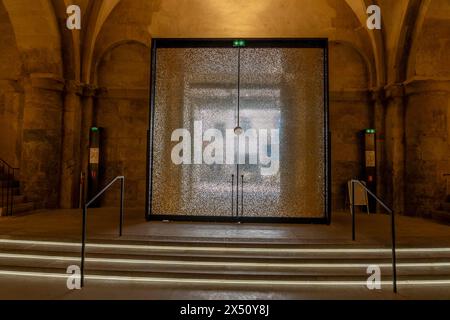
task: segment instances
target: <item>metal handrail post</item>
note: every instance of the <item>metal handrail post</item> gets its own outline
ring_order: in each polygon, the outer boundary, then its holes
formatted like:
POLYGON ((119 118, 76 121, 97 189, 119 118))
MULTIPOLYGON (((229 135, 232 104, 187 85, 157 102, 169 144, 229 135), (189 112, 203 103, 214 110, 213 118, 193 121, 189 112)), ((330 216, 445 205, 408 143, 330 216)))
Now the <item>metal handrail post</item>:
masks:
POLYGON ((120 213, 119 232, 119 237, 122 237, 123 231, 124 212, 124 179, 121 179, 121 189, 120 208, 120 213))
POLYGON ((82 220, 82 233, 81 256, 81 265, 80 269, 81 282, 80 280, 81 287, 84 287, 85 270, 85 261, 87 229, 87 211, 88 207, 109 189, 117 180, 121 180, 121 187, 120 210, 119 236, 122 236, 123 223, 124 211, 124 184, 125 176, 119 176, 115 178, 95 196, 87 203, 83 205, 82 220))
POLYGON ((10 207, 10 198, 12 191, 12 186, 10 178, 11 172, 10 174, 10 169, 8 166, 7 181, 7 189, 6 206, 6 214, 7 216, 11 216, 10 207))
POLYGON ((397 293, 397 275, 396 248, 396 236, 395 217, 395 213, 393 210, 391 213, 391 226, 392 256, 392 262, 393 282, 393 289, 394 293, 397 293))
POLYGON ((85 253, 86 233, 86 218, 87 206, 85 203, 83 206, 82 226, 82 238, 81 257, 81 286, 83 289, 84 285, 84 273, 85 257, 85 253))
POLYGON ((351 205, 352 221, 352 241, 355 241, 356 239, 356 222, 355 203, 355 191, 354 193, 355 186, 354 181, 353 179, 351 183, 352 193, 352 197, 351 201, 352 201, 351 205))
POLYGON ((13 215, 14 201, 14 190, 15 184, 14 186, 15 180, 15 170, 17 169, 13 168, 12 171, 12 178, 11 182, 12 186, 11 193, 11 215, 10 213, 11 217, 13 215))
POLYGON ((395 212, 390 208, 370 190, 363 184, 358 180, 352 180, 352 191, 354 191, 353 184, 357 183, 365 189, 367 193, 375 199, 391 216, 391 236, 392 258, 392 273, 393 289, 394 293, 398 293, 397 286, 397 270, 396 247, 396 233, 395 216, 395 212))
POLYGON ((244 215, 244 175, 241 175, 241 217, 245 216, 244 215))
MULTIPOLYGON (((1 205, 3 211, 4 201, 4 182, 2 178, 1 183, 1 205)), ((3 179, 4 173, 4 164, 2 163, 0 163, 1 165, 1 173, 3 179)))

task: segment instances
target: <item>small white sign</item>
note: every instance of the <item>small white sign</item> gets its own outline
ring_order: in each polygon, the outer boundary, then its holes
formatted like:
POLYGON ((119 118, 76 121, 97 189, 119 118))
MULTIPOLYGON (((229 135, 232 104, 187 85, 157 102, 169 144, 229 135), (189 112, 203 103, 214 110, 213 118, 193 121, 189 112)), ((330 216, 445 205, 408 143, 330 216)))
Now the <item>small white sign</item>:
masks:
POLYGON ((90 148, 90 156, 89 163, 92 164, 99 164, 99 148, 90 148))
POLYGON ((366 162, 366 167, 376 167, 376 162, 375 151, 367 151, 365 152, 366 162))

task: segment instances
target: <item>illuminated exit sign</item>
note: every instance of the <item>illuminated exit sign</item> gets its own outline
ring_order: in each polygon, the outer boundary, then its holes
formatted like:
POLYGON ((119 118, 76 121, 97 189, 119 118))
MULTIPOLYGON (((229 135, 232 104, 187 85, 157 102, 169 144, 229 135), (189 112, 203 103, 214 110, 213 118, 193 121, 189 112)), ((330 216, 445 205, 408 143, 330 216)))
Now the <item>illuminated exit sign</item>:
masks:
POLYGON ((233 42, 233 46, 236 47, 245 47, 246 45, 246 41, 244 40, 234 40, 233 42))

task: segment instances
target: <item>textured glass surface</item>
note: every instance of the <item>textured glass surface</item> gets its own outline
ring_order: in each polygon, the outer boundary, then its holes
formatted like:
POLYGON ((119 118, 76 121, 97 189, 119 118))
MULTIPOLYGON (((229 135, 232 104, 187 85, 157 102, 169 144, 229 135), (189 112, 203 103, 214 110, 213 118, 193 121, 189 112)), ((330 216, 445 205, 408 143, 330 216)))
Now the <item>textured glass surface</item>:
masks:
POLYGON ((241 88, 242 86, 240 121, 244 131, 250 128, 259 129, 279 129, 279 170, 276 175, 268 176, 261 175, 261 164, 255 165, 246 164, 240 166, 240 175, 244 175, 244 190, 243 212, 244 216, 257 217, 288 217, 319 218, 324 217, 325 189, 324 167, 325 163, 324 136, 324 88, 323 49, 301 48, 292 48, 254 49, 248 48, 241 52, 241 88))
MULTIPOLYGON (((232 216, 232 202, 246 217, 277 217, 324 218, 325 206, 324 94, 323 49, 297 48, 285 48, 241 49, 241 88, 240 113, 237 109, 238 52, 236 48, 166 48, 157 50, 157 71, 156 78, 152 213, 159 215, 232 216), (204 131, 213 128, 220 130, 225 138, 225 129, 233 129, 239 124, 244 131, 249 129, 266 130, 279 129, 279 169, 272 175, 262 175, 262 169, 268 167, 259 162, 255 164, 248 164, 255 151, 245 149, 247 164, 232 164, 210 165, 206 164, 176 165, 171 162, 172 148, 178 143, 170 141, 174 129, 187 128, 194 139, 194 121, 202 121, 204 131), (244 184, 239 180, 239 193, 243 192, 243 203, 241 196, 237 197, 237 177, 244 176, 244 184), (234 175, 234 199, 232 195, 232 175, 234 175)), ((268 149, 270 154, 270 139, 266 140, 268 149)), ((238 144, 235 138, 236 150, 238 144)))
POLYGON ((195 121, 202 121, 204 130, 215 128, 221 130, 224 136, 226 128, 234 128, 236 121, 238 59, 235 50, 231 48, 202 49, 198 48, 158 49, 155 106, 154 150, 153 173, 153 189, 152 208, 153 214, 166 215, 227 216, 231 216, 232 208, 232 175, 236 169, 236 165, 225 165, 190 164, 174 165, 171 159, 171 152, 176 143, 171 141, 172 131, 183 127, 191 133, 193 146, 195 121))

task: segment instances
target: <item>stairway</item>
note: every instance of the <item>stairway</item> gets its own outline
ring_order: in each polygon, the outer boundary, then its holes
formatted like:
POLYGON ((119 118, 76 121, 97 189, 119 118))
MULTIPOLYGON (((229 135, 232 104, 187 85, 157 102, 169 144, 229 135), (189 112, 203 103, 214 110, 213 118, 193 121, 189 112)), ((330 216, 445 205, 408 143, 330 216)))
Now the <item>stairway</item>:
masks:
MULTIPOLYGON (((86 273, 86 286, 95 286, 95 282, 100 281, 171 284, 215 288, 267 288, 271 289, 303 286, 340 287, 356 286, 366 288, 368 265, 378 265, 381 269, 383 290, 392 290, 391 252, 389 248, 356 246, 352 245, 331 246, 321 246, 263 243, 222 243, 200 242, 112 240, 106 241, 89 242, 87 246, 86 273)), ((0 276, 12 276, 51 278, 66 278, 68 265, 80 265, 80 244, 75 242, 56 242, 4 239, 0 239, 0 276)), ((405 286, 421 286, 440 285, 448 289, 450 299, 450 248, 401 248, 398 252, 398 284, 400 289, 405 286)))
POLYGON ((442 202, 439 209, 440 210, 436 210, 432 211, 432 218, 437 221, 448 224, 450 224, 450 200, 449 198, 446 202, 442 202))
MULTIPOLYGON (((16 180, 9 183, 12 184, 13 204, 12 210, 12 214, 24 213, 30 211, 34 211, 35 207, 34 203, 30 201, 27 201, 26 197, 20 193, 20 182, 16 180)), ((1 201, 0 204, 0 216, 7 216, 6 203, 6 189, 8 182, 6 174, 0 170, 0 198, 3 189, 5 201, 5 205, 1 207, 1 201)))

